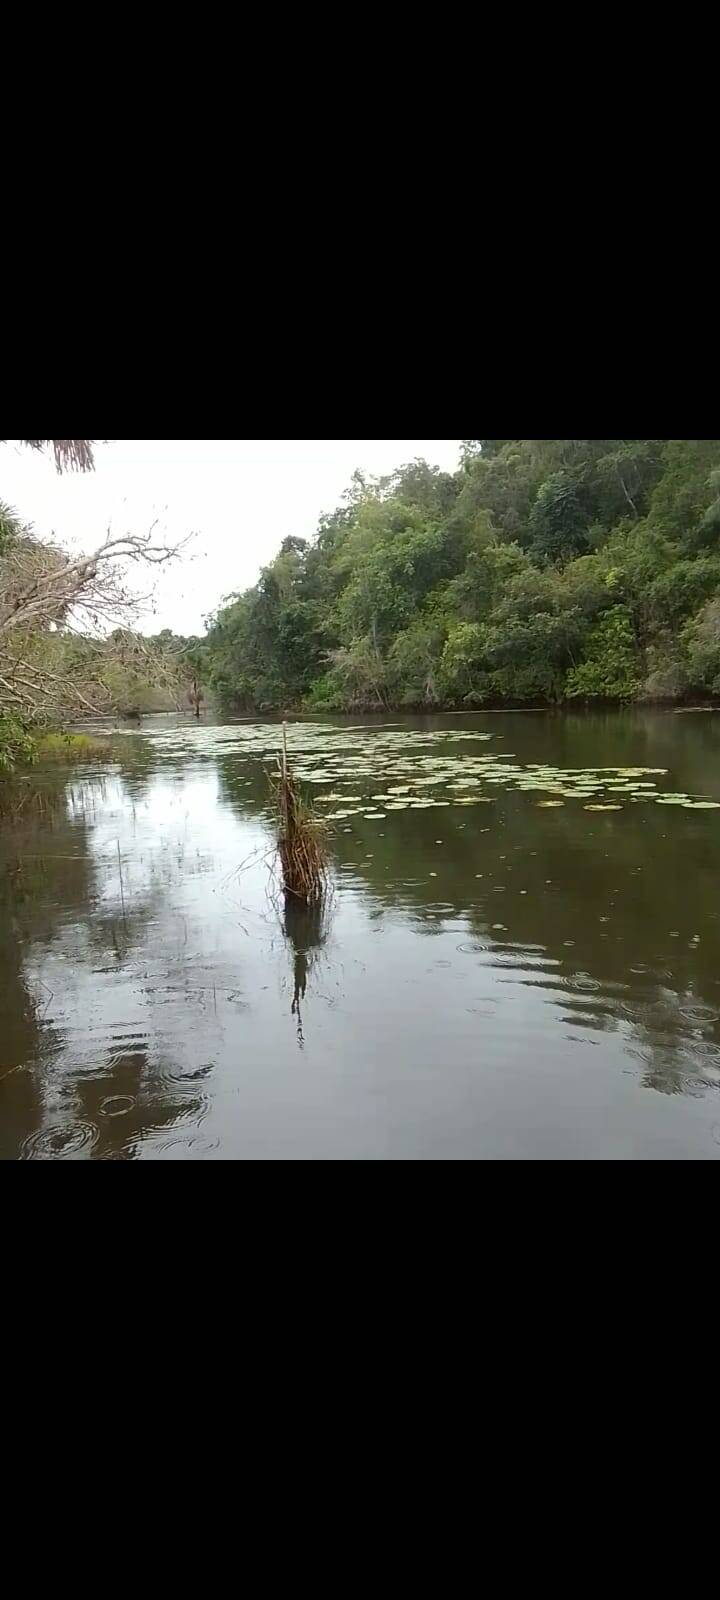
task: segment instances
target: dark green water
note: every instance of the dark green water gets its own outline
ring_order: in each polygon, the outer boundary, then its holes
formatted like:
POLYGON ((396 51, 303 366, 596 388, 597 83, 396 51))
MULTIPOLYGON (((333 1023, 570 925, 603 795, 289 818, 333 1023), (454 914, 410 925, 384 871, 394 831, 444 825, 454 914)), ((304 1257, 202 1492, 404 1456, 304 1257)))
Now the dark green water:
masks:
POLYGON ((443 1158, 720 1158, 720 811, 657 803, 667 793, 720 802, 720 715, 627 714, 393 718, 393 726, 326 724, 291 730, 292 756, 334 827, 335 893, 323 915, 288 914, 274 891, 266 858, 272 843, 266 772, 279 730, 246 722, 224 727, 158 724, 127 742, 127 759, 107 770, 38 774, 15 790, 18 813, 0 826, 0 1158, 11 1159, 443 1158), (423 794, 436 805, 411 806, 423 794))

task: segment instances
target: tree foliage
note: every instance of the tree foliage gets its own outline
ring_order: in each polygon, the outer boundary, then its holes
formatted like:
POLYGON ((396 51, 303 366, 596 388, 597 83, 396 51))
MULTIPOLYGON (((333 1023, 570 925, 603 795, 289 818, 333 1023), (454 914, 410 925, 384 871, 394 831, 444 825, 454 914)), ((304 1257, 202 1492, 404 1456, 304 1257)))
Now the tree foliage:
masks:
POLYGON ((617 701, 720 693, 720 440, 463 440, 461 467, 454 476, 415 461, 384 480, 369 483, 357 473, 341 508, 322 520, 314 542, 287 539, 254 588, 224 603, 208 633, 205 669, 227 707, 276 710, 298 705, 335 710, 586 700, 617 701))
POLYGON ((17 766, 31 764, 35 756, 35 746, 26 720, 14 713, 0 711, 0 778, 13 774, 17 766))
MULTIPOLYGON (((51 541, 39 538, 9 506, 0 503, 0 769, 9 771, 32 750, 32 729, 45 723, 59 723, 71 716, 150 708, 151 695, 161 693, 169 705, 188 698, 192 684, 199 693, 196 668, 191 666, 186 640, 171 648, 145 639, 129 628, 143 603, 132 580, 134 572, 164 564, 177 553, 161 541, 154 526, 145 534, 107 535, 92 552, 75 556, 51 541)), ((59 468, 87 470, 93 465, 91 440, 21 441, 35 448, 52 447, 59 468)))

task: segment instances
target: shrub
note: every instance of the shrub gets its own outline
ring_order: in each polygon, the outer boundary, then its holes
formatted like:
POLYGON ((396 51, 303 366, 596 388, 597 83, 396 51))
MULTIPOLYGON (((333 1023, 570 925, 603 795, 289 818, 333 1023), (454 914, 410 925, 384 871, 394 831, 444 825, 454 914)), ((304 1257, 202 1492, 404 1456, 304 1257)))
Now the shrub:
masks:
POLYGON ((36 745, 26 725, 22 719, 12 714, 1 714, 0 719, 0 775, 12 774, 18 765, 30 765, 36 758, 36 745))
POLYGON ((605 614, 589 635, 586 660, 567 674, 565 692, 569 698, 579 698, 615 700, 630 700, 639 694, 643 679, 641 660, 635 641, 631 616, 626 606, 616 606, 605 614))

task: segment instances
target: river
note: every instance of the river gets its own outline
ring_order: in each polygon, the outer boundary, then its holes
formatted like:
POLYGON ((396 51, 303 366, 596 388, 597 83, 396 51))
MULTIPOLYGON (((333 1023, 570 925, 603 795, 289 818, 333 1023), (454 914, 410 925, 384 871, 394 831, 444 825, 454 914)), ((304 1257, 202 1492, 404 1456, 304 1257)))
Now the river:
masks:
POLYGON ((501 714, 296 722, 290 726, 291 759, 332 828, 333 890, 321 913, 286 909, 272 872, 273 825, 267 775, 279 743, 279 727, 266 721, 200 725, 160 718, 124 739, 122 759, 110 765, 32 773, 14 786, 12 812, 0 825, 0 1159, 719 1159, 720 1142, 720 715, 637 712, 617 714, 501 714))

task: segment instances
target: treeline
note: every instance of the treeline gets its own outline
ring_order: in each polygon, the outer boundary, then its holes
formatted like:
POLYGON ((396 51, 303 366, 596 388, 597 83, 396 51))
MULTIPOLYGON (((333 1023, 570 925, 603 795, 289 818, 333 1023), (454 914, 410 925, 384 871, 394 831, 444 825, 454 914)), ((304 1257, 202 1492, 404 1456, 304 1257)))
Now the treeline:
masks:
POLYGON ((92 693, 104 712, 132 719, 155 713, 175 711, 200 711, 205 700, 201 680, 204 646, 202 640, 178 635, 168 628, 154 635, 141 635, 131 630, 117 629, 105 640, 63 640, 66 663, 74 669, 84 669, 88 693, 92 693))
POLYGON ((52 632, 25 634, 21 642, 24 654, 17 667, 12 661, 13 679, 3 677, 4 663, 0 651, 0 778, 34 761, 40 737, 44 752, 50 748, 47 731, 92 718, 139 720, 148 714, 170 712, 193 712, 199 716, 204 703, 200 663, 203 652, 200 641, 178 637, 167 630, 148 638, 120 628, 104 639, 82 636, 59 628, 52 632))
POLYGON ((235 710, 422 708, 581 701, 679 700, 687 696, 720 696, 720 440, 615 440, 464 440, 461 470, 449 475, 418 461, 381 480, 367 482, 358 473, 342 507, 322 520, 313 543, 289 536, 254 588, 234 598, 219 611, 206 639, 204 674, 223 706, 235 710))

